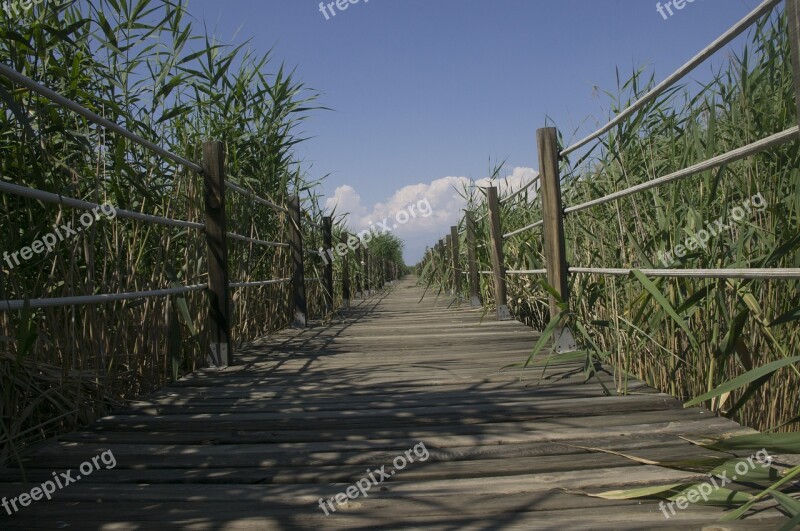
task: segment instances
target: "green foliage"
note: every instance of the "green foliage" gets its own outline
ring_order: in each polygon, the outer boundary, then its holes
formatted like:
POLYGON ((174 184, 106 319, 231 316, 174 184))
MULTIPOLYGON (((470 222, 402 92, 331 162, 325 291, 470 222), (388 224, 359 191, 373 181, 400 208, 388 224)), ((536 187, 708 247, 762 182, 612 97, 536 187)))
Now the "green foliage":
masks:
MULTIPOLYGON (((624 392, 630 374, 682 399, 701 401, 714 410, 757 429, 795 430, 800 400, 800 378, 795 357, 800 347, 800 329, 797 324, 800 293, 798 281, 670 278, 651 279, 637 273, 626 277, 589 274, 571 275, 569 310, 584 329, 575 336, 586 352, 609 353, 602 359, 615 367, 617 391, 624 392)), ((567 260, 571 266, 643 269, 664 268, 658 254, 669 251, 717 218, 730 227, 708 241, 707 248, 696 248, 667 266, 675 268, 800 268, 800 144, 793 142, 711 171, 565 217, 567 260), (732 217, 733 209, 757 195, 763 198, 764 208, 754 208, 738 223, 732 217)), ((565 206, 579 204, 678 170, 797 125, 786 17, 776 16, 758 22, 742 55, 731 55, 707 84, 677 86, 610 131, 597 147, 562 161, 562 195, 565 206)), ((515 316, 541 331, 550 323, 547 293, 535 276, 509 276, 509 305, 515 316)), ((541 227, 507 239, 504 243, 507 269, 544 269, 541 227)), ((541 205, 535 190, 530 190, 501 205, 502 230, 509 232, 542 219, 541 205)), ((628 106, 655 84, 639 70, 611 92, 611 115, 628 106)), ((491 270, 485 204, 479 192, 468 195, 476 221, 478 268, 491 270)), ((433 253, 420 268, 425 281, 438 286, 449 282, 448 265, 433 253)), ((483 301, 494 300, 491 276, 480 276, 483 301)))
MULTIPOLYGON (((225 143, 228 179, 280 205, 292 194, 298 194, 312 219, 319 221, 317 182, 308 179, 295 158, 296 126, 313 109, 315 94, 306 90, 293 71, 241 45, 223 45, 192 25, 183 1, 101 0, 90 2, 38 2, 21 16, 10 19, 0 10, 0 61, 144 138, 190 160, 201 161, 203 140, 216 139, 225 143)), ((206 303, 202 292, 167 299, 152 299, 94 306, 41 309, 22 315, 0 312, 0 383, 3 389, 1 459, 8 456, 9 442, 24 443, 89 422, 107 406, 156 388, 204 364, 208 338, 203 334, 206 303), (28 330, 28 323, 35 323, 33 333, 15 340, 17 330, 28 330)), ((184 220, 203 222, 203 181, 199 176, 0 77, 0 180, 133 211, 184 220)), ((100 223, 46 255, 39 255, 12 268, 0 263, 0 300, 136 291, 207 283, 205 238, 202 232, 117 219, 100 223)), ((17 251, 61 223, 76 223, 82 212, 1 194, 0 225, 5 251, 17 251)), ((283 327, 289 322, 289 294, 286 285, 234 290, 233 333, 237 344, 283 327)), ((289 277, 289 255, 286 249, 229 241, 230 280, 244 282, 289 277)), ((262 240, 287 241, 285 216, 232 192, 228 192, 228 231, 262 240)), ((309 286, 310 312, 320 309, 321 286, 309 286)), ((306 243, 313 248, 321 237, 310 230, 306 243)), ((313 263, 309 263, 309 277, 315 274, 313 263)))

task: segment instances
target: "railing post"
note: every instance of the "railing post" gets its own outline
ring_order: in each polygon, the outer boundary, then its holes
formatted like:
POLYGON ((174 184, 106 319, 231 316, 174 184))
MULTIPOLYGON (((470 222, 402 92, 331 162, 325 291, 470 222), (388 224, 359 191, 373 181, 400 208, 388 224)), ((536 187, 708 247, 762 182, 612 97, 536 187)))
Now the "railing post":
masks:
MULTIPOLYGON (((561 194, 559 168, 559 152, 557 138, 557 130, 553 128, 544 128, 537 131, 537 140, 541 179, 540 178, 544 236, 544 250, 548 283, 565 303, 569 302, 568 281, 568 270, 563 221, 564 215, 561 194)), ((559 353, 574 351, 577 345, 569 328, 559 326, 554 335, 554 350, 559 353)), ((555 296, 550 295, 550 318, 554 318, 561 312, 555 296)))
POLYGON ((800 125, 800 0, 786 0, 785 9, 788 22, 792 67, 793 84, 797 114, 796 120, 800 125))
POLYGON ((307 321, 307 305, 305 281, 304 253, 301 220, 300 200, 298 196, 294 196, 290 198, 288 207, 289 211, 289 221, 291 236, 292 266, 292 289, 293 321, 292 326, 298 328, 305 328, 307 321))
POLYGON ((440 239, 436 247, 437 252, 438 256, 438 260, 441 266, 441 278, 442 288, 445 289, 446 287, 446 262, 445 255, 444 240, 440 239))
MULTIPOLYGON (((349 249, 343 253, 342 262, 342 307, 346 309, 350 306, 351 289, 350 274, 350 258, 349 249)), ((343 244, 347 247, 349 247, 350 238, 347 233, 342 233, 341 238, 341 244, 343 244)))
POLYGON ((205 199, 205 210, 209 295, 209 335, 210 341, 208 361, 211 366, 222 367, 233 365, 233 352, 230 332, 231 298, 230 300, 225 192, 225 145, 218 141, 208 141, 203 143, 203 156, 205 199))
POLYGON ((471 305, 474 307, 482 307, 482 302, 480 297, 479 274, 476 255, 475 223, 472 211, 466 211, 466 239, 468 264, 471 305))
POLYGON ((332 225, 332 218, 326 215, 323 219, 323 243, 324 251, 327 255, 323 273, 325 309, 326 314, 332 311, 334 302, 333 267, 333 256, 338 253, 333 252, 332 225))
POLYGON ((355 259, 356 265, 355 270, 356 288, 355 293, 363 299, 365 298, 364 287, 363 289, 364 281, 365 263, 363 258, 363 254, 360 242, 359 243, 359 247, 356 248, 355 253, 355 259))
POLYGON ((495 294, 498 320, 509 320, 512 318, 507 305, 507 291, 505 275, 504 255, 503 246, 503 236, 501 228, 500 213, 500 206, 497 187, 487 187, 487 202, 489 213, 490 243, 495 289, 495 294))
POLYGON ((455 279, 452 260, 448 259, 447 256, 450 252, 453 246, 452 241, 452 237, 450 233, 445 236, 445 243, 444 248, 445 256, 445 260, 450 263, 450 268, 451 270, 448 276, 447 281, 451 289, 451 295, 455 295, 455 279))
POLYGON ((371 254, 368 248, 365 247, 364 252, 364 287, 365 298, 370 297, 370 291, 372 287, 371 278, 371 271, 370 256, 371 254))
MULTIPOLYGON (((546 262, 548 283, 564 301, 568 301, 568 274, 566 258, 563 217, 559 170, 559 154, 557 140, 557 130, 553 128, 545 128, 537 130, 537 139, 541 178, 541 191, 544 234, 544 251, 546 262)), ((557 316, 560 310, 556 298, 550 295, 550 310, 551 318, 557 316)))
POLYGON ((454 287, 454 294, 460 298, 461 297, 462 283, 462 272, 460 256, 460 250, 458 230, 458 226, 451 226, 452 256, 453 269, 454 287))

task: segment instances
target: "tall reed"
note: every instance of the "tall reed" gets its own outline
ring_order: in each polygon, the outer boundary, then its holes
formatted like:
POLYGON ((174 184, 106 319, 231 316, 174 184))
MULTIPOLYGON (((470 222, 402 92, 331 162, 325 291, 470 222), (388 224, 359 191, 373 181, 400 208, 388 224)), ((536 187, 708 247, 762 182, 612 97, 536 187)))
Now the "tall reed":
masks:
MULTIPOLYGON (((675 319, 661 301, 636 278, 599 275, 572 275, 571 302, 607 362, 617 369, 619 391, 625 391, 626 375, 635 375, 657 388, 684 399, 696 397, 755 368, 800 353, 800 293, 798 281, 669 279, 654 280, 654 285, 680 319, 675 319)), ((731 227, 709 240, 707 248, 695 249, 669 266, 679 268, 800 267, 800 155, 797 141, 705 174, 568 216, 565 225, 569 265, 588 267, 663 268, 658 253, 667 252, 717 218, 731 227), (739 211, 733 210, 758 194, 765 208, 754 208, 739 222, 739 211)), ((733 55, 705 86, 685 85, 674 89, 613 130, 594 151, 562 163, 564 204, 574 205, 677 170, 783 130, 797 124, 786 21, 782 16, 763 20, 751 33, 749 43, 741 55, 733 55)), ((797 368, 790 366, 708 403, 712 408, 756 429, 796 430, 800 384, 797 368)), ((511 307, 516 315, 541 331, 549 321, 546 295, 535 276, 510 276, 511 307)), ((505 241, 506 264, 509 269, 544 269, 541 228, 505 241)), ((535 190, 503 204, 501 217, 506 232, 543 218, 535 190)), ((620 82, 611 102, 611 112, 624 108, 654 85, 641 71, 620 82)), ((446 266, 430 266, 425 270, 430 280, 442 282, 446 266)), ((478 246, 479 269, 491 269, 487 246, 478 246)), ((488 276, 482 278, 481 290, 491 302, 493 287, 488 276)), ((478 223, 479 243, 489 238, 485 219, 478 223)), ((486 209, 479 197, 473 206, 479 219, 486 209)))

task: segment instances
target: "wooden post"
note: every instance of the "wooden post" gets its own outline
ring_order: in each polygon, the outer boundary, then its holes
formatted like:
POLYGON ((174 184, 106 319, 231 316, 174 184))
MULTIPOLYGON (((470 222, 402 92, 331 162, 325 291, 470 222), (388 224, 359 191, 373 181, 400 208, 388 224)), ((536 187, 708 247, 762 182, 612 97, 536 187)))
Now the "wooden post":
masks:
POLYGON ((487 202, 489 213, 490 245, 493 269, 493 274, 495 286, 495 294, 498 320, 509 320, 512 318, 507 305, 507 291, 505 275, 504 255, 503 246, 503 236, 501 228, 500 213, 500 206, 497 187, 487 187, 487 202))
POLYGON ((332 228, 332 218, 326 215, 323 219, 323 259, 325 263, 323 274, 323 284, 325 307, 325 314, 333 311, 334 298, 333 271, 333 257, 336 254, 333 249, 332 228))
POLYGON ((210 365, 214 367, 224 367, 233 365, 233 352, 230 334, 230 326, 231 304, 229 282, 225 187, 225 145, 218 141, 208 141, 203 143, 203 159, 205 198, 205 209, 209 295, 209 333, 210 343, 208 359, 210 365))
POLYGON ((451 226, 452 256, 453 273, 454 283, 454 294, 460 298, 462 287, 462 272, 460 256, 460 250, 458 230, 458 226, 451 226))
POLYGON ((800 0, 786 0, 785 9, 788 22, 789 36, 791 55, 793 83, 797 113, 796 121, 800 124, 800 0))
MULTIPOLYGON (((342 307, 346 309, 350 306, 351 289, 350 274, 350 259, 349 248, 343 256, 342 263, 342 307)), ((349 235, 346 233, 342 233, 341 239, 341 243, 347 246, 349 241, 349 235)))
MULTIPOLYGON (((537 131, 537 139, 541 178, 541 191, 544 234, 544 250, 547 272, 548 283, 564 301, 568 301, 568 274, 566 256, 559 171, 559 156, 557 140, 557 130, 553 128, 544 128, 537 131)), ((557 316, 560 310, 556 300, 551 294, 550 299, 550 310, 551 318, 557 316)))
POLYGON ((289 220, 291 235, 292 265, 292 279, 293 327, 300 328, 305 328, 307 321, 307 304, 305 282, 304 254, 301 221, 300 199, 296 196, 292 196, 289 201, 289 220))
MULTIPOLYGON (((450 251, 452 247, 452 237, 450 234, 446 234, 444 241, 444 258, 445 262, 451 262, 447 256, 450 251)), ((455 294, 454 285, 454 280, 453 276, 452 263, 448 263, 450 271, 446 279, 447 283, 451 289, 451 294, 454 295, 455 294)))
POLYGON ((370 291, 372 287, 371 276, 370 252, 368 248, 365 247, 364 252, 364 288, 365 298, 370 296, 370 291))
POLYGON ((365 262, 364 262, 362 249, 360 245, 355 249, 355 259, 356 265, 355 269, 356 289, 356 295, 361 297, 363 299, 365 296, 363 285, 364 285, 364 280, 365 262))
POLYGON ((437 249, 438 259, 441 269, 441 276, 440 281, 442 286, 443 291, 446 287, 446 266, 445 249, 444 247, 445 243, 443 239, 440 239, 437 245, 437 249))
POLYGON ((472 211, 466 211, 466 240, 468 260, 468 272, 470 292, 471 304, 474 307, 482 307, 482 302, 480 297, 479 274, 476 255, 475 226, 474 217, 472 211))

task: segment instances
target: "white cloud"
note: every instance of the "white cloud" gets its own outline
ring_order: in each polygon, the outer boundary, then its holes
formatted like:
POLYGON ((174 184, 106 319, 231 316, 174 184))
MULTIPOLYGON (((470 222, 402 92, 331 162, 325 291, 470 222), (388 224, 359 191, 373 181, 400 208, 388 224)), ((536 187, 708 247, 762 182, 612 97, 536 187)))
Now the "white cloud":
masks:
MULTIPOLYGON (((337 188, 333 197, 327 199, 325 205, 327 211, 331 212, 335 208, 336 215, 348 213, 346 224, 355 232, 369 228, 371 224, 377 224, 385 221, 392 228, 395 234, 406 242, 405 260, 410 265, 415 263, 421 258, 425 248, 449 233, 451 226, 457 224, 467 203, 466 197, 470 192, 475 193, 471 186, 487 187, 493 183, 487 178, 471 182, 469 178, 448 176, 426 183, 405 186, 396 191, 384 202, 377 203, 370 208, 363 205, 361 197, 352 186, 346 185, 337 188), (427 207, 426 199, 431 208, 431 215, 424 217, 420 214, 418 206, 416 216, 412 215, 407 223, 400 223, 397 217, 399 212, 411 213, 410 205, 427 207)), ((531 168, 517 167, 507 177, 494 181, 502 196, 517 190, 532 181, 538 173, 531 168)))

